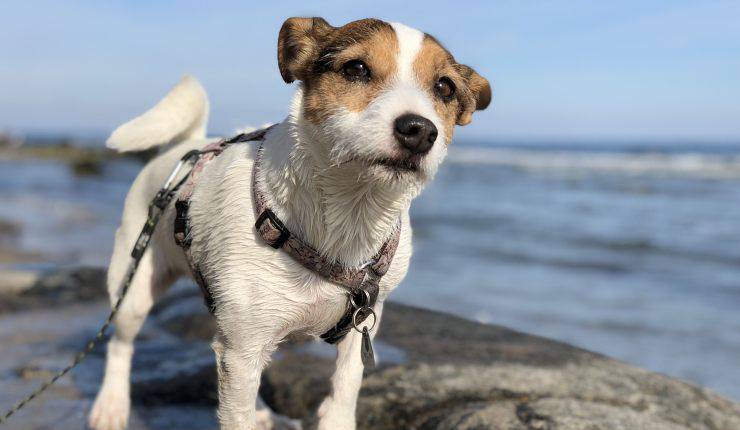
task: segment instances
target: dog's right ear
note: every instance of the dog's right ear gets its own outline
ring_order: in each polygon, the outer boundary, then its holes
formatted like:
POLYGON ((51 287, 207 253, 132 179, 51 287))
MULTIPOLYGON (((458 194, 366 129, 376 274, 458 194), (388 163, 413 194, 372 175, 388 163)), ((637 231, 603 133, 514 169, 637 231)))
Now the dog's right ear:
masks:
POLYGON ((286 20, 280 29, 278 41, 278 64, 281 75, 286 83, 290 83, 297 79, 304 80, 311 65, 319 54, 320 43, 335 29, 322 18, 316 17, 312 18, 294 17, 286 20))

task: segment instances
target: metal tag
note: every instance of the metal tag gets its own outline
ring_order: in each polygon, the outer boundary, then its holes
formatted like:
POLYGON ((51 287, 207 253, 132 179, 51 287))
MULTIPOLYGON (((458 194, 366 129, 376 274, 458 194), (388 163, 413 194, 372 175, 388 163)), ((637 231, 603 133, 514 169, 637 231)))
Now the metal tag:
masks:
POLYGON ((371 339, 369 333, 368 328, 364 327, 362 331, 362 335, 361 356, 362 362, 365 368, 375 368, 375 360, 373 348, 371 339))

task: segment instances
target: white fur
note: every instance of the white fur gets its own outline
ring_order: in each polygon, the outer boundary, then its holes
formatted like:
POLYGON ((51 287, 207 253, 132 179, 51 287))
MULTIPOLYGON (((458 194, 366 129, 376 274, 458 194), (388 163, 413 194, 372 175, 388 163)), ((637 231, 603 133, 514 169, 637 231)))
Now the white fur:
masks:
MULTIPOLYGON (((303 117, 301 88, 296 94, 288 118, 267 134, 259 180, 270 196, 270 205, 291 231, 315 246, 323 254, 352 267, 366 262, 379 248, 400 218, 403 226, 399 247, 387 274, 382 278, 376 311, 380 318, 384 300, 406 275, 412 249, 408 206, 436 171, 445 154, 444 135, 424 159, 420 171, 400 173, 366 162, 379 155, 393 155, 397 149, 392 139, 393 119, 404 112, 416 112, 431 119, 442 133, 443 128, 426 91, 418 86, 411 65, 421 43, 420 32, 394 23, 400 43, 399 72, 390 87, 361 113, 339 112, 320 126, 309 123, 303 117)), ((219 420, 223 429, 292 428, 296 423, 274 416, 267 408, 256 409, 260 374, 280 341, 292 331, 318 335, 332 327, 345 311, 346 294, 340 287, 307 270, 282 251, 271 249, 255 233, 251 185, 255 145, 234 145, 205 166, 191 200, 192 254, 200 267, 217 302, 218 333, 213 343, 219 370, 219 420)), ((186 140, 150 162, 136 179, 128 195, 108 275, 108 283, 112 302, 129 261, 128 255, 146 218, 148 203, 181 155, 207 143, 201 128, 207 114, 199 85, 191 81, 180 85, 148 113, 116 130, 110 141, 114 147, 125 150, 166 142, 186 140), (153 129, 157 133, 142 145, 133 140, 144 137, 153 129), (196 106, 179 105, 181 100, 191 100, 196 106)), ((98 430, 122 429, 129 415, 128 388, 133 341, 155 299, 177 278, 190 273, 182 251, 172 240, 173 209, 167 208, 115 322, 116 332, 109 344, 105 378, 90 416, 90 426, 98 430)), ((332 392, 319 407, 319 430, 355 429, 354 412, 363 372, 359 351, 360 335, 353 330, 338 345, 337 367, 332 378, 332 392)))
POLYGON ((398 57, 397 68, 401 77, 406 80, 415 80, 412 68, 414 62, 422 46, 424 38, 424 34, 420 31, 400 23, 390 23, 395 32, 399 47, 399 53, 398 57))
POLYGON ((109 148, 122 152, 143 150, 172 142, 178 142, 190 139, 200 139, 205 138, 205 126, 208 118, 209 106, 206 92, 197 80, 187 74, 158 104, 140 116, 118 127, 111 135, 106 143, 109 148))
POLYGON ((416 113, 431 120, 438 130, 438 137, 436 143, 425 158, 422 167, 428 176, 427 180, 431 180, 439 165, 446 156, 447 148, 446 142, 450 136, 445 136, 445 127, 434 108, 429 90, 422 88, 413 69, 413 64, 417 57, 424 41, 424 33, 400 23, 391 23, 399 43, 398 74, 396 86, 392 90, 388 98, 393 98, 393 102, 388 104, 387 115, 398 114, 393 117, 406 112, 416 113), (395 110, 390 106, 396 106, 395 110))

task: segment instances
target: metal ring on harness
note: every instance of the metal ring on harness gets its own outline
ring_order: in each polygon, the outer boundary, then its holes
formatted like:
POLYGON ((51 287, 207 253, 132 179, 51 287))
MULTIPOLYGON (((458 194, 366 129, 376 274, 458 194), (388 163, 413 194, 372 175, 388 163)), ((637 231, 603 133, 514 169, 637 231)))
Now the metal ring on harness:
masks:
MULTIPOLYGON (((364 332, 358 326, 357 318, 360 312, 361 311, 365 311, 369 312, 368 317, 372 315, 373 319, 373 324, 367 329, 372 331, 377 322, 377 316, 372 308, 368 307, 362 307, 364 308, 359 308, 354 311, 352 318, 352 325, 355 330, 360 333, 364 332)), ((359 323, 362 324, 363 321, 359 323)))
POLYGON ((355 302, 355 297, 353 293, 354 291, 348 293, 350 302, 353 308, 358 309, 365 307, 369 304, 371 299, 368 291, 363 289, 359 289, 363 294, 364 292, 365 299, 363 303, 359 303, 355 302))

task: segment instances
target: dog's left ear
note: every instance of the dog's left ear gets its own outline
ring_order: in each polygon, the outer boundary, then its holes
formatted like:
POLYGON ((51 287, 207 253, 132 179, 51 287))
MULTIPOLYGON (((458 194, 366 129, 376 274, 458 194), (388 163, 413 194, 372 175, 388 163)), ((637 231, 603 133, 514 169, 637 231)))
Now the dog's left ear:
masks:
POLYGON ((318 17, 310 18, 294 17, 286 20, 280 29, 278 41, 278 63, 281 76, 287 84, 297 80, 304 80, 311 65, 318 55, 320 44, 335 28, 322 18, 318 17))
POLYGON ((467 83, 467 91, 464 92, 460 112, 457 119, 457 124, 463 126, 469 124, 472 119, 472 113, 477 110, 483 110, 487 108, 490 103, 492 96, 491 88, 489 82, 469 66, 458 64, 458 70, 467 83))

